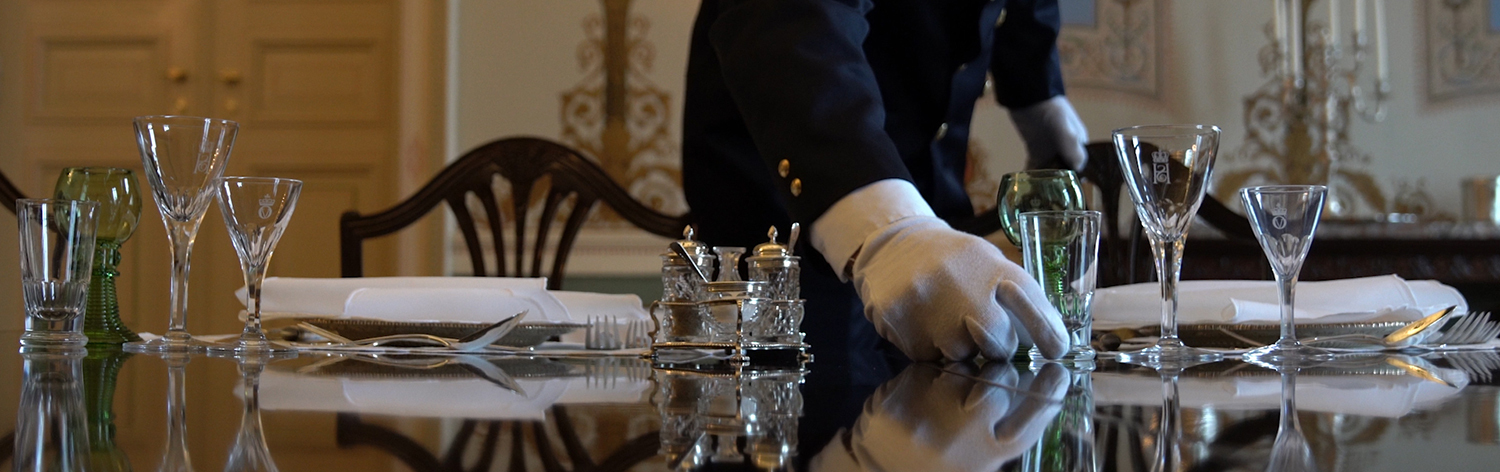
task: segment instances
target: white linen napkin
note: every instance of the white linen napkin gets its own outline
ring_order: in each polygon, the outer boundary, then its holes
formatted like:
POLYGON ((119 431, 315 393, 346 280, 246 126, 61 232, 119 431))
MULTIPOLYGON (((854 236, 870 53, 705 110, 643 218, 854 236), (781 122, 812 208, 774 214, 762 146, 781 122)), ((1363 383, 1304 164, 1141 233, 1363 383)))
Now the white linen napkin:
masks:
MULTIPOLYGON (((636 295, 618 295, 546 290, 544 278, 449 277, 267 278, 262 289, 262 315, 265 319, 288 318, 362 318, 392 321, 437 321, 492 322, 528 309, 527 322, 586 322, 590 316, 616 316, 624 319, 649 317, 636 295)), ((246 290, 242 288, 235 293, 241 301, 245 301, 246 290)))
MULTIPOLYGON (((1411 321, 1452 305, 1459 305, 1458 313, 1467 313, 1467 303, 1456 289, 1434 281, 1406 281, 1394 275, 1297 283, 1294 315, 1299 322, 1411 321)), ((1212 280, 1180 282, 1178 286, 1178 324, 1211 323, 1278 323, 1280 314, 1277 287, 1274 281, 1212 280)), ((1108 329, 1160 324, 1161 304, 1159 282, 1096 289, 1093 303, 1094 329, 1108 329)))
MULTIPOLYGON (((1299 410, 1394 418, 1401 417, 1414 411, 1439 404, 1462 390, 1468 383, 1467 376, 1458 371, 1443 377, 1456 385, 1449 387, 1408 375, 1299 375, 1296 379, 1296 405, 1299 410)), ((1276 375, 1201 378, 1185 377, 1179 379, 1179 396, 1182 407, 1198 408, 1209 407, 1224 409, 1276 409, 1280 401, 1280 378, 1276 375)), ((1096 372, 1092 376, 1095 405, 1160 406, 1162 402, 1161 381, 1157 376, 1096 372)))

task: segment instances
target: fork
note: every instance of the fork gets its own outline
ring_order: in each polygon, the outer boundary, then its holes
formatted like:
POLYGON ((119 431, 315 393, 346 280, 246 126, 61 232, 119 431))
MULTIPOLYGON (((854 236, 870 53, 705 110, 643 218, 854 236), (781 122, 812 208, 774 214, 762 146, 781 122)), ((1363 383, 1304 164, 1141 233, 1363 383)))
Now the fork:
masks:
POLYGON ((1472 312, 1459 317, 1450 327, 1429 344, 1450 344, 1455 345, 1484 343, 1494 339, 1500 335, 1500 323, 1490 320, 1489 312, 1472 312))
POLYGON ((621 334, 619 318, 614 316, 608 317, 591 317, 585 332, 585 348, 592 350, 615 350, 647 347, 650 343, 648 331, 647 320, 627 320, 625 324, 625 332, 621 334))

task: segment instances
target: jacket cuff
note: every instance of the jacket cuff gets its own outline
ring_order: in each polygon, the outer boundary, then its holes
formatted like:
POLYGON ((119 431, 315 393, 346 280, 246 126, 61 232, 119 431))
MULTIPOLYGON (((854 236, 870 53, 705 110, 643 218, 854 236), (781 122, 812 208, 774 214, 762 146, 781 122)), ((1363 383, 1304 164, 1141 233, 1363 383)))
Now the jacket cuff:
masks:
POLYGON ((911 182, 900 179, 884 179, 859 188, 838 200, 821 216, 810 225, 809 240, 839 275, 840 281, 848 281, 847 275, 842 270, 871 234, 895 222, 912 217, 935 217, 934 212, 911 182))

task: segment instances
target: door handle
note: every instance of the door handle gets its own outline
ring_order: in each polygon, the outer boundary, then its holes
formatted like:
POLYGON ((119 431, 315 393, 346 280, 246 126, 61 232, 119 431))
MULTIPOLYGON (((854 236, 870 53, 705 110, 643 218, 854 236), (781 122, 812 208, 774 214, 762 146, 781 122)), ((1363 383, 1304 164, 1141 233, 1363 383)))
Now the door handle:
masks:
POLYGON ((243 79, 242 73, 240 71, 233 69, 220 70, 220 79, 225 85, 232 86, 238 85, 243 79))
POLYGON ((165 75, 169 81, 177 83, 184 83, 187 81, 189 74, 186 69, 174 66, 168 68, 165 75))

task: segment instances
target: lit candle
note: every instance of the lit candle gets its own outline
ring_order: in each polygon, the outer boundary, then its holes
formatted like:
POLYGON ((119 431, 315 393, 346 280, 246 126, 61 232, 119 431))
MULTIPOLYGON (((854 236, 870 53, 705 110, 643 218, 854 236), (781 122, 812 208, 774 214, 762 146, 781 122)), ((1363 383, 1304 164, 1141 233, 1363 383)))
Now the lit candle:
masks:
POLYGON ((1376 60, 1376 64, 1378 73, 1377 78, 1381 81, 1385 81, 1389 76, 1387 29, 1382 0, 1374 0, 1375 26, 1376 45, 1377 49, 1376 60))
POLYGON ((1288 47, 1291 51, 1292 76, 1295 82, 1300 83, 1303 77, 1303 61, 1302 56, 1304 46, 1302 42, 1305 33, 1301 13, 1300 0, 1287 0, 1287 8, 1289 12, 1288 27, 1289 36, 1288 47))
POLYGON ((1365 4, 1367 0, 1354 0, 1355 10, 1355 17, 1354 36, 1360 36, 1365 30, 1365 4))
POLYGON ((1288 61, 1289 57, 1289 53, 1287 41, 1284 6, 1284 0, 1272 0, 1273 8, 1273 22, 1276 44, 1280 55, 1277 67, 1277 72, 1279 77, 1284 78, 1288 76, 1289 72, 1288 61))
POLYGON ((1330 43, 1335 43, 1339 40, 1338 25, 1339 14, 1338 11, 1338 5, 1340 0, 1328 0, 1329 4, 1328 27, 1330 43))

